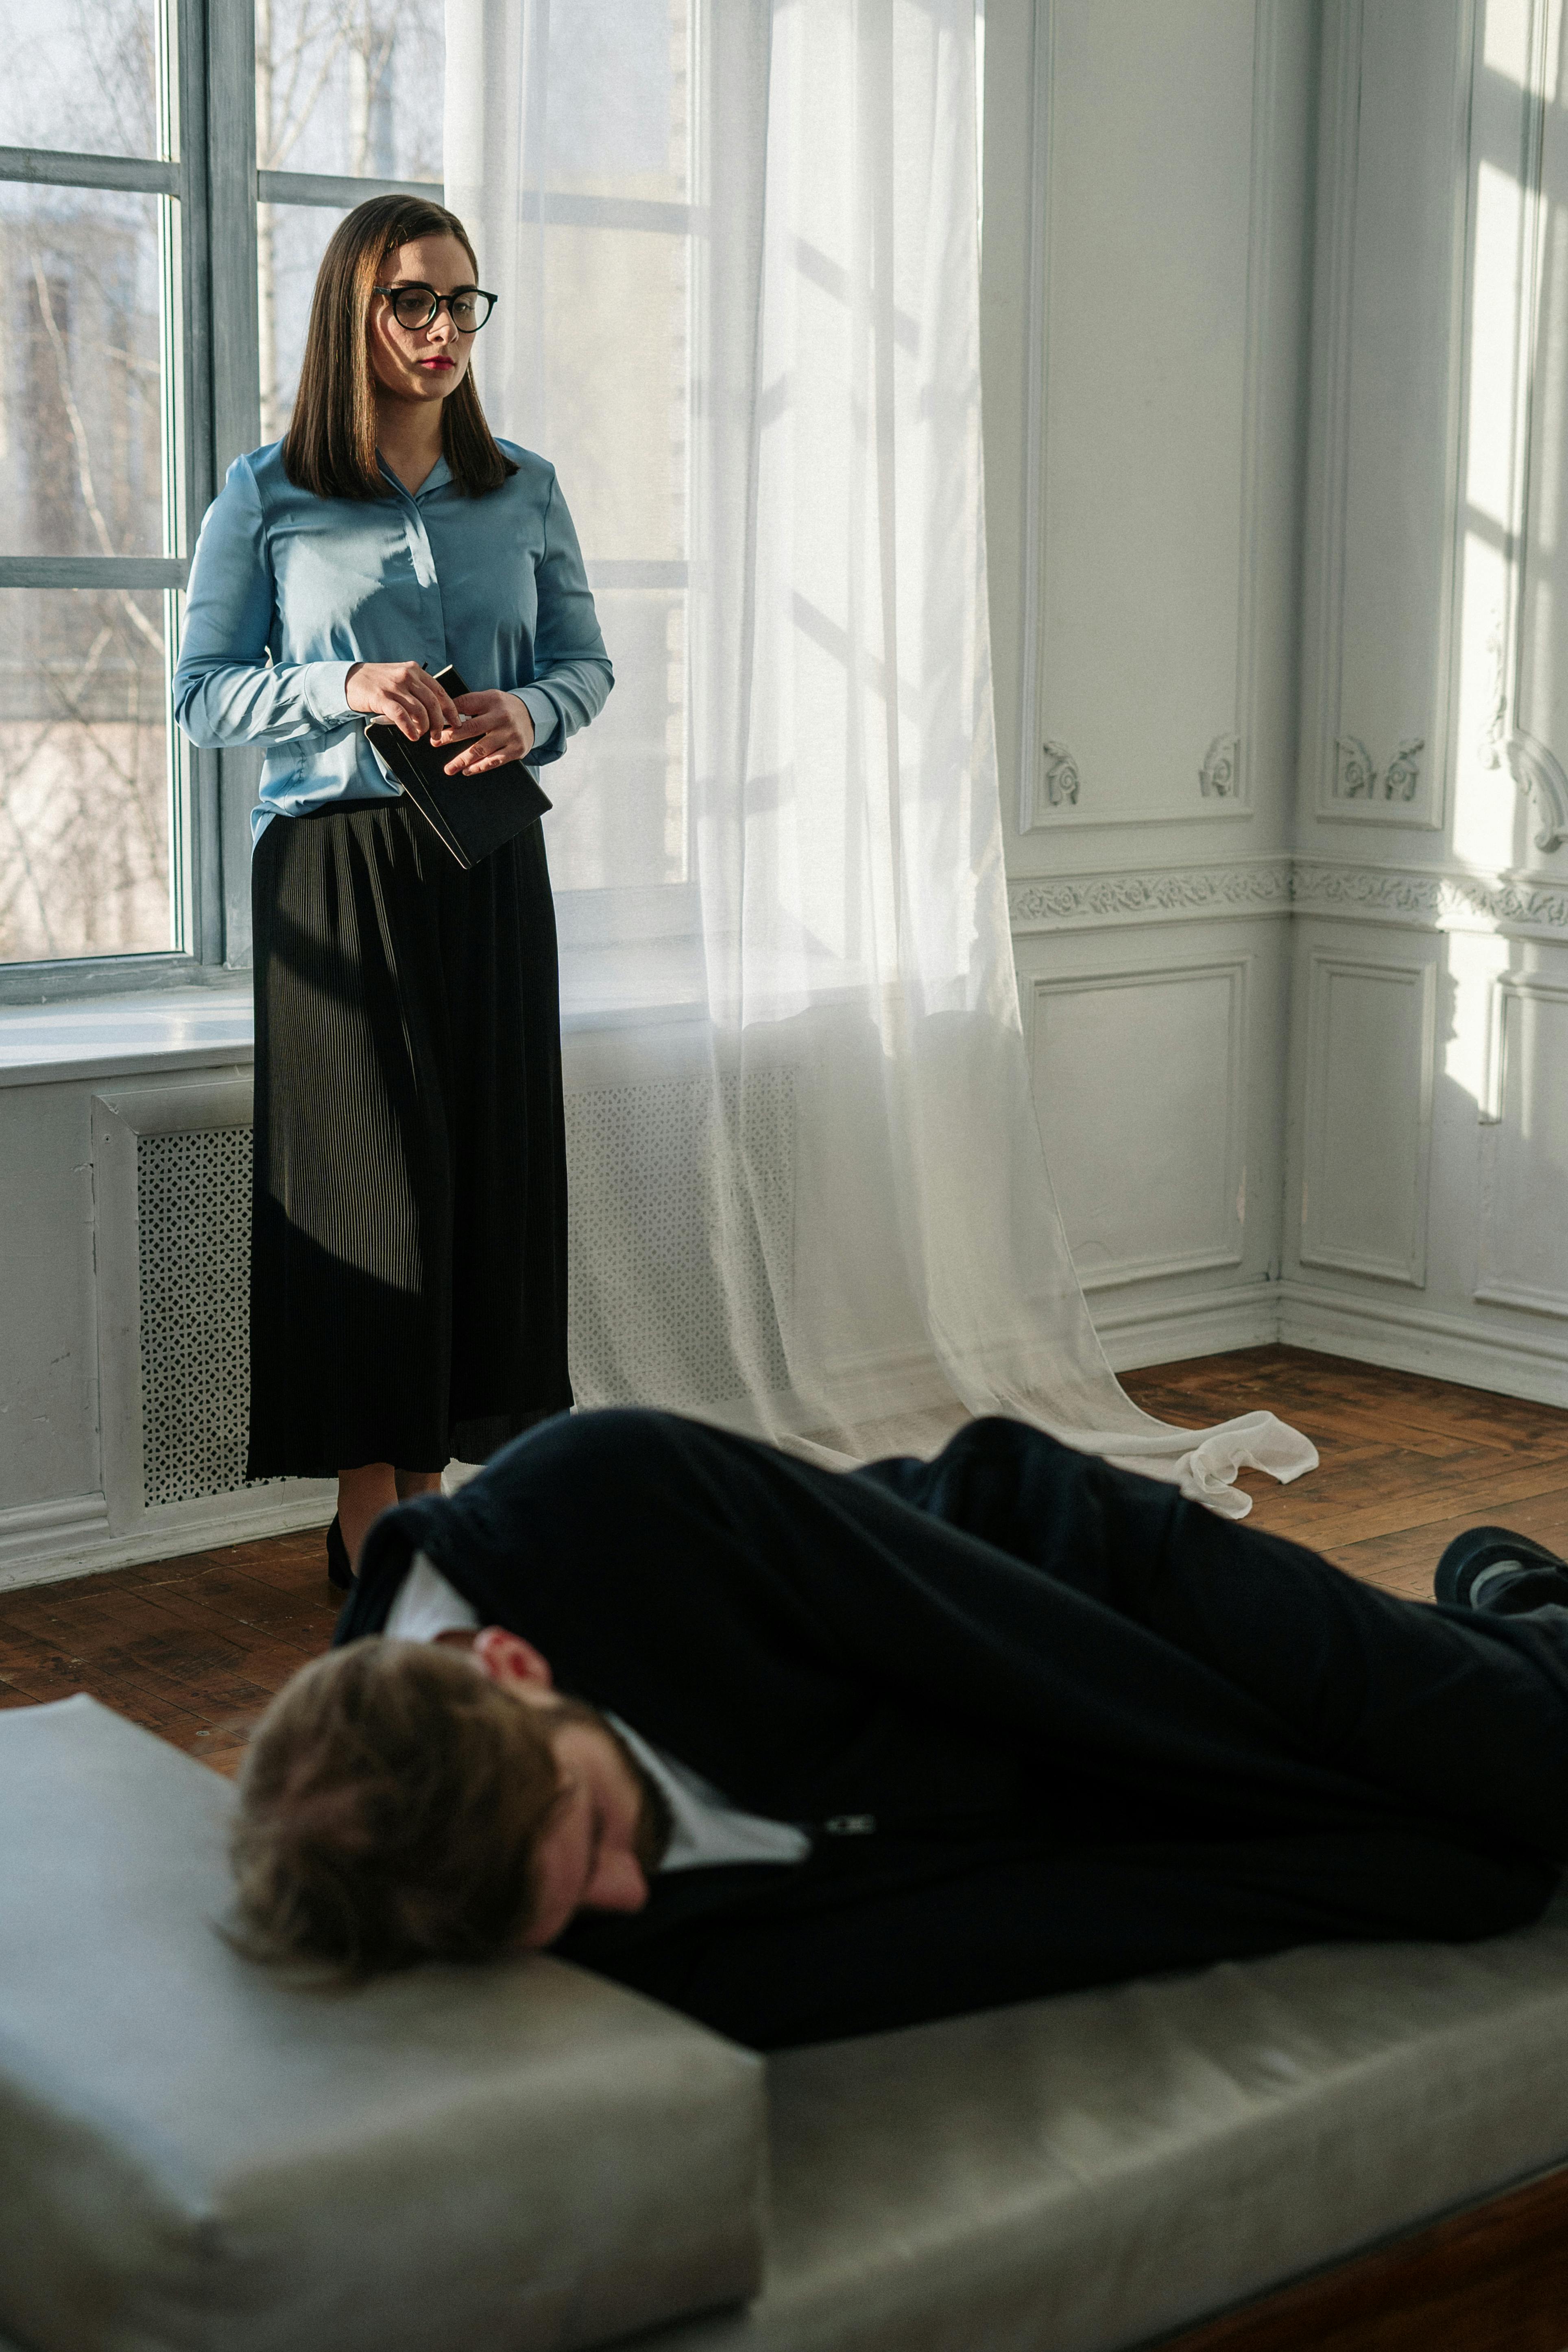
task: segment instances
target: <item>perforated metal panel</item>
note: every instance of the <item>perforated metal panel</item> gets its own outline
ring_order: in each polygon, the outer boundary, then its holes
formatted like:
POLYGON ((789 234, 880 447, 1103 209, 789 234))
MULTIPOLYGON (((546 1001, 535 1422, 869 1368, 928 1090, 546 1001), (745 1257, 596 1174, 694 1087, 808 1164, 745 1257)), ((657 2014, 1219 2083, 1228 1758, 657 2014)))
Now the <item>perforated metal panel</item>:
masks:
POLYGON ((590 1088, 566 1094, 572 1297, 572 1374, 581 1400, 716 1403, 744 1393, 751 1370, 773 1391, 787 1388, 789 1376, 782 1333, 794 1293, 795 1072, 784 1066, 749 1075, 743 1090, 733 1076, 715 1087, 708 1078, 590 1088), (740 1142, 743 1172, 723 1141, 740 1142), (713 1131, 721 1118, 728 1139, 713 1131))
POLYGON ((150 1507, 232 1492, 244 1486, 248 1412, 248 1264, 252 1138, 249 1128, 230 1127, 213 1130, 140 1136, 136 1145, 144 1503, 150 1507))

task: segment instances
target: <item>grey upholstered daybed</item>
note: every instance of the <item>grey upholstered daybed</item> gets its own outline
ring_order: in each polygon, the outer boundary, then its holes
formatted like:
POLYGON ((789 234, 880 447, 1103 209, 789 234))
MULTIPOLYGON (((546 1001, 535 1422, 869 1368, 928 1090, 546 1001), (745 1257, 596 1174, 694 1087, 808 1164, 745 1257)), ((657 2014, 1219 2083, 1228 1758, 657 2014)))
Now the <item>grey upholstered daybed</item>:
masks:
POLYGON ((211 1928, 224 1904, 225 1782, 82 1696, 0 1716, 0 2334, 37 2352, 559 2352, 633 2336, 651 2352, 1097 2352, 1152 2343, 1459 2207, 1480 2215, 1196 2334, 1205 2347, 1507 2345, 1510 2352, 1553 2352, 1568 2339, 1563 2182, 1496 2193, 1568 2159, 1568 1915, 1482 1947, 1318 1949, 760 2061, 650 2003, 545 1958, 481 1972, 431 1969, 347 1994, 281 1983, 232 1954, 211 1928), (1370 2334, 1352 2316, 1370 2294, 1381 2314, 1370 2334))

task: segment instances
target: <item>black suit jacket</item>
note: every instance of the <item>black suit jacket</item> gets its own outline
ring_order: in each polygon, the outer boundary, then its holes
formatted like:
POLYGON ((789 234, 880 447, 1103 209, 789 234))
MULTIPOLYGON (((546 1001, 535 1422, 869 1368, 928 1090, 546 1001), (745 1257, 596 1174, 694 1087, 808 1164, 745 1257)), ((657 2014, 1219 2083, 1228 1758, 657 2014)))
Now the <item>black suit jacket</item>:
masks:
MULTIPOLYGON (((423 1550, 481 1617, 523 1633, 550 1659, 558 1686, 614 1713, 750 1810, 819 1830, 810 1864, 668 1874, 636 1916, 581 1916, 557 1948, 762 2046, 886 2024, 1321 1934, 1414 1931, 1368 1921, 1387 1893, 1386 1838, 1408 1834, 1411 1807, 1338 1769, 1237 1681, 1108 1603, 1110 1563, 1130 1557, 1157 1563, 1220 1528, 1166 1486, 1127 1475, 1008 1421, 975 1423, 932 1464, 900 1460, 833 1474, 746 1439, 665 1413, 618 1409, 557 1418, 513 1443, 457 1495, 401 1504, 374 1528, 336 1640, 380 1631, 416 1549, 423 1550), (1196 1840, 1180 1884, 1189 1890, 1213 1864, 1246 1897, 1148 1892, 1196 1840), (1307 1848, 1325 1858, 1327 1891, 1300 1906, 1307 1848), (1291 1841, 1291 1870, 1275 1869, 1281 1839, 1291 1841)), ((1449 1853, 1436 1874, 1468 1922, 1449 1853)))
POLYGON ((1222 1675, 1068 1581, 1051 1562, 1089 1564, 1110 1547, 1157 1554, 1181 1503, 1173 1489, 1118 1472, 1010 1422, 977 1423, 934 1465, 900 1460, 833 1474, 744 1438, 658 1412, 613 1410, 558 1417, 511 1444, 458 1495, 404 1503, 377 1522, 335 1640, 381 1630, 416 1549, 422 1549, 482 1618, 524 1633, 550 1660, 558 1686, 616 1714, 752 1811, 805 1823, 869 1814, 882 1834, 1047 1824, 1065 1775, 1080 1803, 1091 1786, 1128 1822, 1175 1818, 1273 1826, 1367 1798, 1292 1744, 1268 1709, 1222 1675), (1017 1494, 1017 1440, 1029 1441, 1034 1489, 1017 1494), (1236 1778, 1238 1744, 1249 1759, 1244 1786, 1236 1778))

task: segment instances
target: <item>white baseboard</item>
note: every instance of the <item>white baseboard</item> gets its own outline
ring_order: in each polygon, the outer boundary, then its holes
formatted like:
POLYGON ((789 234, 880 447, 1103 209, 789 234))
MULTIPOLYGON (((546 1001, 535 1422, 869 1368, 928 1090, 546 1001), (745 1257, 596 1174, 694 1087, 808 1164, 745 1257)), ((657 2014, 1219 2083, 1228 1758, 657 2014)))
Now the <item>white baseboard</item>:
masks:
POLYGON ((1468 1318, 1383 1299, 1346 1294, 1295 1278, 1277 1286, 1280 1310, 1279 1338, 1285 1343, 1559 1407, 1568 1407, 1568 1332, 1494 1331, 1468 1318))
POLYGON ((44 1583, 328 1524, 335 1506, 335 1487, 331 1482, 290 1481, 286 1487, 211 1498, 146 1512, 131 1530, 112 1529, 104 1496, 95 1495, 0 1509, 0 1591, 44 1583))
POLYGON ((12 1570, 26 1569, 34 1560, 71 1555, 79 1549, 89 1550, 108 1540, 110 1532, 108 1507, 103 1494, 92 1494, 0 1509, 0 1588, 11 1581, 30 1580, 14 1576, 12 1570))
POLYGON ((1113 1370, 1121 1370, 1274 1343, 1280 1338, 1280 1285, 1262 1281, 1215 1290, 1209 1295, 1103 1311, 1090 1299, 1096 1330, 1113 1370))

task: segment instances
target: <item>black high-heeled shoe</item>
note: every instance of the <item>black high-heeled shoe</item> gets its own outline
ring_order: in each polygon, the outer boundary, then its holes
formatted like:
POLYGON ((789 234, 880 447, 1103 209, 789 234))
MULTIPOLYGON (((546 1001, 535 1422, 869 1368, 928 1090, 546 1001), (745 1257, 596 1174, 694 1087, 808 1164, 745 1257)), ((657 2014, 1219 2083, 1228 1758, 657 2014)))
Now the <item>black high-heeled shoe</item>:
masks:
POLYGON ((334 1588, 345 1591, 352 1590, 357 1581, 352 1566, 338 1517, 335 1513, 326 1535, 327 1571, 330 1581, 334 1588))

